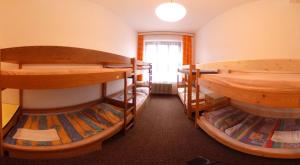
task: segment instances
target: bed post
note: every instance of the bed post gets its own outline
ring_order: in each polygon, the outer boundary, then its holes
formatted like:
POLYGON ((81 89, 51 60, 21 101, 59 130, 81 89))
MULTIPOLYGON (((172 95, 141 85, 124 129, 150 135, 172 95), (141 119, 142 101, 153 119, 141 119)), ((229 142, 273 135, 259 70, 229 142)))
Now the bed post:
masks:
MULTIPOLYGON (((0 129, 1 127, 0 134, 0 155, 2 158, 3 154, 3 135, 2 120, 2 86, 0 86, 0 91, 1 89, 0 94, 0 129)), ((1 63, 2 59, 1 48, 0 50, 0 71, 1 69, 1 63)), ((1 77, 0 79, 1 81, 1 77)))
POLYGON ((200 91, 200 87, 198 82, 199 82, 198 78, 200 78, 200 69, 196 69, 195 85, 196 87, 196 104, 195 119, 195 128, 199 128, 197 126, 197 119, 198 119, 200 115, 199 112, 200 114, 199 108, 200 110, 200 101, 201 101, 199 97, 200 91))
POLYGON ((196 69, 195 85, 196 87, 196 108, 199 109, 200 107, 200 102, 199 104, 200 100, 199 96, 200 92, 200 87, 198 83, 198 79, 200 76, 200 69, 196 69))
POLYGON ((192 92, 193 82, 193 70, 195 69, 195 65, 190 65, 189 69, 188 82, 188 98, 187 107, 188 111, 187 109, 187 114, 189 118, 192 118, 192 94, 193 90, 192 92))
POLYGON ((198 78, 200 78, 200 69, 196 69, 196 75, 195 79, 196 83, 195 81, 196 89, 196 106, 198 110, 200 107, 200 102, 199 104, 200 96, 200 87, 198 82, 198 78))
POLYGON ((124 72, 124 123, 123 128, 124 134, 126 133, 127 117, 128 101, 127 97, 128 91, 127 86, 128 88, 127 78, 127 74, 128 73, 124 72))
POLYGON ((188 103, 187 99, 188 95, 187 97, 187 92, 188 82, 187 84, 188 80, 188 74, 184 73, 184 77, 183 81, 184 85, 184 101, 183 99, 185 110, 184 109, 185 113, 187 113, 188 107, 187 101, 188 103))
MULTIPOLYGON (((19 89, 19 105, 21 111, 23 107, 23 89, 19 89)), ((19 64, 19 69, 22 69, 23 67, 23 65, 21 64, 19 64)), ((22 114, 22 111, 21 112, 22 114)))
POLYGON ((149 94, 151 94, 152 88, 152 63, 148 64, 150 65, 149 68, 149 94))
POLYGON ((101 88, 102 98, 105 98, 107 94, 107 84, 106 83, 102 83, 101 88))
POLYGON ((133 69, 132 73, 133 71, 132 80, 132 89, 133 101, 134 111, 133 109, 134 114, 134 118, 136 114, 136 97, 137 99, 136 90, 136 71, 137 67, 136 60, 137 59, 133 58, 131 60, 132 69, 133 69))

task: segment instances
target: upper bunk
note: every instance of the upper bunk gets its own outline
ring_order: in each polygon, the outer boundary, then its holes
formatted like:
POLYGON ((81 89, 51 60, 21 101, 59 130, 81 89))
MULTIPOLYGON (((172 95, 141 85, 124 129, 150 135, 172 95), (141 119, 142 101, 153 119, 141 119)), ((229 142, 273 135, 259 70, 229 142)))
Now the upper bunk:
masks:
MULTIPOLYGON (((58 69, 59 67, 52 69, 1 69, 1 80, 0 84, 1 88, 30 89, 46 89, 69 88, 88 85, 92 85, 124 78, 130 76, 132 72, 132 68, 102 68, 104 67, 91 68, 82 66, 80 69, 70 68, 64 68, 58 69)), ((79 65, 108 65, 112 64, 127 65, 131 65, 134 60, 133 59, 115 54, 99 51, 80 48, 53 46, 29 46, 25 47, 19 47, 2 49, 0 50, 1 56, 1 62, 9 63, 13 63, 21 65, 27 64, 36 65, 40 64, 53 65, 59 65, 63 64, 72 65, 74 64, 79 65)))
POLYGON ((40 70, 32 69, 11 69, 7 70, 5 69, 1 70, 1 80, 0 85, 2 88, 25 89, 52 89, 65 88, 69 88, 88 85, 92 85, 114 80, 121 79, 127 77, 131 74, 132 70, 130 69, 114 69, 101 68, 97 69, 38 69, 40 70))
POLYGON ((137 69, 140 70, 148 70, 152 68, 152 63, 141 61, 138 60, 136 63, 137 65, 137 69))
POLYGON ((195 75, 197 74, 197 70, 199 70, 199 74, 216 74, 220 71, 217 69, 201 69, 199 66, 195 65, 183 65, 182 67, 178 68, 178 72, 184 74, 190 74, 195 75))
POLYGON ((199 79, 200 84, 211 90, 216 91, 220 94, 235 100, 251 104, 260 105, 275 108, 300 108, 300 60, 279 60, 256 60, 246 61, 224 62, 220 62, 209 64, 199 65, 198 68, 209 69, 213 68, 220 70, 219 74, 210 74, 202 75, 199 79))

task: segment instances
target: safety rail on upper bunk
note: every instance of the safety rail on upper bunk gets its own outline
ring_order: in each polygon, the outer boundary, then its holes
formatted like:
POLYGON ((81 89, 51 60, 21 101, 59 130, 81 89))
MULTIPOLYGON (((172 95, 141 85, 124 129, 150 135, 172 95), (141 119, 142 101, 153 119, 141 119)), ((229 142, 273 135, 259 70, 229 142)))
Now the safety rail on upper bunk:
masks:
POLYGON ((277 72, 271 71, 253 71, 231 70, 220 71, 220 74, 210 75, 204 75, 198 78, 201 85, 205 86, 209 89, 218 92, 223 95, 239 101, 247 103, 275 108, 300 108, 300 73, 277 72))
POLYGON ((272 158, 280 158, 291 159, 300 158, 300 153, 298 133, 300 129, 298 122, 300 117, 300 60, 280 59, 273 60, 254 60, 218 62, 200 65, 196 68, 205 69, 219 69, 219 74, 209 74, 198 77, 198 84, 216 94, 212 96, 206 95, 205 100, 206 104, 209 105, 208 110, 196 112, 196 124, 204 130, 208 134, 221 143, 229 147, 242 152, 254 155, 272 158))
MULTIPOLYGON (((100 84, 116 80, 124 79, 124 93, 127 93, 127 78, 132 78, 134 85, 136 75, 131 73, 135 73, 135 68, 104 68, 105 65, 114 65, 114 64, 135 66, 136 62, 134 58, 130 58, 110 53, 94 50, 80 48, 56 46, 28 46, 24 47, 19 47, 0 49, 0 63, 9 63, 18 64, 19 69, 1 69, 0 86, 1 89, 20 89, 19 97, 20 103, 20 110, 13 115, 7 125, 11 128, 18 122, 18 118, 22 115, 22 111, 23 89, 61 89, 100 84), (46 70, 42 68, 36 69, 24 69, 24 65, 49 65, 46 70), (70 67, 60 67, 60 65, 71 66, 70 67), (52 69, 54 65, 56 69, 52 69), (81 69, 77 69, 79 65, 81 69)), ((49 156, 50 157, 61 157, 58 155, 79 155, 70 149, 78 147, 83 149, 83 154, 89 151, 99 149, 99 146, 91 146, 92 143, 97 143, 101 142, 106 138, 115 134, 119 128, 113 126, 112 130, 104 131, 104 135, 99 135, 89 139, 85 142, 78 142, 71 144, 61 146, 33 147, 28 146, 26 147, 3 144, 3 138, 8 131, 3 129, 0 130, 0 152, 3 156, 3 146, 15 156, 19 157, 32 158, 32 153, 40 153, 41 158, 49 156), (85 148, 81 147, 88 146, 85 148), (63 151, 66 153, 61 153, 63 151)), ((135 106, 129 106, 127 98, 124 101, 124 106, 119 106, 123 109, 123 130, 129 130, 124 126, 130 123, 135 113, 135 106)), ((0 113, 3 117, 3 111, 9 110, 2 103, 2 95, 0 95, 0 113)), ((91 106, 98 104, 101 100, 97 100, 83 105, 80 107, 91 106)), ((57 108, 62 112, 73 108, 57 108)), ((0 126, 2 129, 2 117, 0 120, 0 126)), ((134 104, 135 102, 135 94, 132 98, 134 104)), ((49 114, 50 109, 45 109, 49 114)), ((43 110, 40 110, 41 114, 43 114, 43 110)), ((135 93, 135 87, 132 92, 135 93)), ((79 106, 73 106, 78 108, 79 106)), ((38 156, 33 156, 37 158, 38 156)))
POLYGON ((198 82, 198 78, 202 76, 204 74, 217 74, 219 70, 201 70, 194 65, 185 65, 178 69, 178 75, 181 74, 183 75, 182 82, 179 81, 179 75, 177 78, 177 84, 179 97, 180 97, 182 101, 185 106, 185 113, 186 111, 188 117, 192 119, 192 114, 197 111, 207 109, 208 107, 205 103, 205 101, 204 94, 200 92, 200 86, 198 82), (182 89, 183 87, 183 91, 180 91, 180 87, 182 89))

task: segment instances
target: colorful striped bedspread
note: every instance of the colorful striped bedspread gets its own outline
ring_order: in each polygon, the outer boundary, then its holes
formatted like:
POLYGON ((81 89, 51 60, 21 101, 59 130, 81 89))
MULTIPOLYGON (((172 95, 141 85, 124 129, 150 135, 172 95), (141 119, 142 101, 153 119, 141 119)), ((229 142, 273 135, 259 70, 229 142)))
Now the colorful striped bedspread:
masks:
POLYGON ((38 115, 22 115, 20 119, 14 128, 9 132, 5 138, 5 143, 9 144, 25 146, 51 146, 67 144, 79 141, 97 134, 115 125, 123 120, 123 111, 119 108, 109 104, 101 103, 90 108, 82 109, 84 110, 74 112, 58 114, 38 115), (18 128, 22 128, 34 130, 43 130, 56 129, 57 133, 61 140, 54 141, 50 141, 40 142, 24 140, 16 139, 13 138, 18 129, 18 128))
POLYGON ((208 122, 229 136, 244 143, 252 145, 257 146, 268 148, 286 148, 290 149, 295 148, 300 148, 300 143, 285 143, 272 141, 272 137, 275 131, 281 131, 285 132, 294 131, 300 131, 300 119, 280 119, 266 118, 252 115, 245 112, 239 110, 231 106, 228 106, 217 111, 209 112, 205 113, 204 116, 208 122))

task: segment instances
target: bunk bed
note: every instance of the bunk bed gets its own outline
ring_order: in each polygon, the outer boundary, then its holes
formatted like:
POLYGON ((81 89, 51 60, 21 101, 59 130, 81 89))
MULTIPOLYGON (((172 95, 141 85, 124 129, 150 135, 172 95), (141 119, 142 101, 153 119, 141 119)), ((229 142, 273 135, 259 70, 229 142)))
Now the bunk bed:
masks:
POLYGON ((141 74, 142 75, 143 75, 145 70, 148 75, 148 81, 137 81, 137 87, 138 87, 142 90, 140 91, 145 91, 145 90, 147 87, 149 91, 146 93, 151 93, 152 87, 152 64, 147 62, 141 61, 137 61, 137 72, 138 70, 141 74))
POLYGON ((185 112, 189 118, 192 118, 193 113, 197 111, 203 110, 208 108, 206 104, 205 103, 205 94, 204 92, 200 92, 200 86, 198 82, 198 77, 199 77, 205 74, 214 74, 218 73, 218 70, 201 70, 197 68, 196 69, 196 65, 185 65, 178 69, 177 86, 177 92, 180 99, 185 106, 185 112), (181 78, 182 76, 181 81, 180 80, 180 76, 181 78))
MULTIPOLYGON (((133 68, 131 69, 135 70, 135 76, 141 76, 143 75, 145 70, 146 70, 149 77, 148 80, 150 81, 142 82, 140 81, 139 83, 137 80, 136 87, 136 106, 137 112, 139 112, 143 109, 150 97, 152 86, 152 64, 137 60, 135 66, 130 66, 122 65, 124 66, 116 65, 112 65, 106 66, 104 67, 111 68, 119 67, 126 68, 133 68)), ((125 96, 125 93, 122 91, 118 91, 120 92, 117 92, 107 96, 107 94, 103 92, 103 96, 105 96, 105 99, 109 100, 111 99, 119 101, 123 101, 125 96)), ((133 93, 132 91, 128 91, 127 94, 128 98, 132 97, 133 93)), ((131 103, 132 103, 132 101, 128 102, 131 103)))
MULTIPOLYGON (((131 59, 126 57, 114 54, 93 50, 78 48, 54 46, 29 46, 25 47, 6 48, 0 50, 1 62, 18 64, 20 69, 1 69, 1 79, 0 86, 2 90, 11 89, 19 89, 20 93, 20 105, 10 105, 2 104, 0 111, 2 117, 0 122, 2 126, 0 144, 1 155, 6 155, 13 157, 29 159, 62 158, 77 156, 99 150, 101 149, 102 142, 122 130, 126 132, 134 125, 134 121, 136 108, 135 104, 136 100, 135 93, 135 71, 131 68, 103 68, 103 65, 115 64, 126 65, 135 65, 135 59, 131 59), (64 89, 90 85, 105 84, 110 81, 119 80, 124 80, 124 93, 127 93, 129 88, 133 88, 132 92, 133 96, 129 98, 125 95, 123 102, 120 104, 113 102, 108 102, 104 99, 100 99, 89 103, 67 107, 48 109, 41 109, 27 110, 22 107, 23 90, 30 89, 36 90, 45 89, 64 89), (22 69, 25 64, 36 65, 42 64, 49 65, 82 65, 81 69, 68 69, 64 68, 60 69, 22 69), (133 85, 128 86, 128 78, 132 79, 133 85), (95 68, 84 67, 87 65, 99 65, 95 68), (132 103, 128 103, 131 99, 132 103)), ((105 87, 102 91, 106 91, 105 87)))
MULTIPOLYGON (((300 127, 299 123, 300 105, 300 74, 299 69, 300 60, 255 60, 247 61, 219 62, 210 64, 200 65, 197 67, 205 69, 211 68, 220 69, 219 74, 209 74, 199 77, 199 84, 210 90, 229 98, 231 103, 201 112, 197 112, 196 124, 216 140, 229 147, 242 152, 254 155, 273 158, 283 158, 287 159, 300 158, 300 142, 299 135, 300 127)), ((208 101, 207 105, 212 105, 208 101)))

